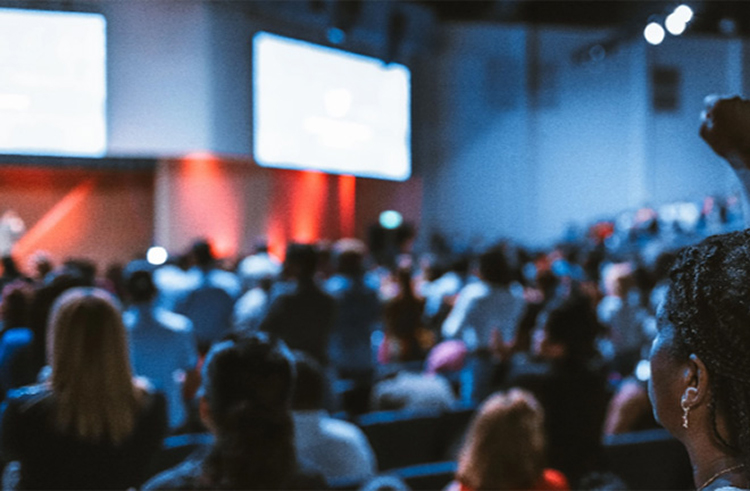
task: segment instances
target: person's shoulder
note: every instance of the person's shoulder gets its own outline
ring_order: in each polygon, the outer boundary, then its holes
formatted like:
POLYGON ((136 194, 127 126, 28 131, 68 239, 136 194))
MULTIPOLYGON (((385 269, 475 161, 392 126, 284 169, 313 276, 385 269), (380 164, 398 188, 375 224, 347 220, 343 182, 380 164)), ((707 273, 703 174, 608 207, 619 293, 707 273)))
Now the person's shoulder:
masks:
POLYGON ((360 428, 353 423, 330 417, 324 417, 320 423, 321 429, 327 434, 343 441, 354 442, 366 437, 360 428))
POLYGON ((161 326, 167 330, 167 331, 182 335, 186 333, 191 333, 193 328, 192 323, 188 317, 162 308, 157 308, 154 315, 158 320, 161 326))
POLYGON ((45 384, 37 384, 35 385, 31 385, 9 390, 6 395, 5 402, 19 404, 28 404, 49 397, 52 393, 50 388, 45 384))
POLYGON ((474 282, 468 283, 460 290, 459 295, 463 297, 470 298, 478 298, 486 296, 490 294, 490 289, 487 284, 481 281, 474 282))

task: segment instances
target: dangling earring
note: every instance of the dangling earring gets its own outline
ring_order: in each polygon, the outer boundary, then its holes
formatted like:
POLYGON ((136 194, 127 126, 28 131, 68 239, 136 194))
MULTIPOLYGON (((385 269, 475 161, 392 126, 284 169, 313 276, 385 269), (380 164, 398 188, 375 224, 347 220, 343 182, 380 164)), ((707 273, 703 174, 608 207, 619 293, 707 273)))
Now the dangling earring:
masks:
POLYGON ((682 410, 683 408, 682 424, 683 428, 688 429, 689 425, 689 413, 690 409, 686 404, 686 400, 682 398, 681 404, 682 410))

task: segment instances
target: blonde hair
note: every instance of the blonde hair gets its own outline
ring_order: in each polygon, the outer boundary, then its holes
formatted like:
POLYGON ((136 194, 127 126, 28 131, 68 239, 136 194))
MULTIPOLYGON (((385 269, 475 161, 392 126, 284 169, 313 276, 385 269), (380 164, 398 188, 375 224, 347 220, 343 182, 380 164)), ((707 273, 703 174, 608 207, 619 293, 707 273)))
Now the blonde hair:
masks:
POLYGON ((55 401, 55 422, 62 431, 71 431, 84 440, 97 441, 107 439, 116 444, 120 443, 132 433, 142 391, 134 384, 129 357, 127 337, 120 310, 116 300, 104 290, 93 288, 73 288, 64 293, 54 305, 50 319, 48 331, 48 350, 52 372, 50 382, 55 401))
POLYGON ((466 486, 476 490, 485 489, 531 489, 543 474, 544 446, 543 411, 539 403, 530 393, 518 389, 514 389, 506 393, 499 393, 492 396, 483 404, 471 424, 459 458, 457 480, 466 486))

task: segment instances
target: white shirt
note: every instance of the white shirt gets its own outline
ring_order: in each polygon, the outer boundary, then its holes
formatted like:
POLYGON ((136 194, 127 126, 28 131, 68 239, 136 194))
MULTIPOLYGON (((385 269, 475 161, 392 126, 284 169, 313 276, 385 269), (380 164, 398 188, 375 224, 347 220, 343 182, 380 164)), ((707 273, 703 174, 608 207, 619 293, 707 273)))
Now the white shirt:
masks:
POLYGON ((298 459, 314 466, 329 481, 336 479, 351 480, 366 479, 372 477, 378 471, 374 453, 364 433, 352 423, 332 418, 323 410, 312 411, 294 411, 293 416, 295 428, 295 445, 298 459))
POLYGON ((233 330, 240 332, 252 332, 257 331, 267 312, 270 304, 268 293, 259 286, 250 290, 240 297, 234 305, 233 318, 233 330))
POLYGON ((470 351, 489 347, 493 330, 498 329, 504 343, 514 341, 518 324, 525 307, 525 302, 521 287, 516 285, 509 287, 492 286, 484 281, 467 284, 460 292, 453 308, 443 324, 442 331, 444 337, 462 339, 470 351))

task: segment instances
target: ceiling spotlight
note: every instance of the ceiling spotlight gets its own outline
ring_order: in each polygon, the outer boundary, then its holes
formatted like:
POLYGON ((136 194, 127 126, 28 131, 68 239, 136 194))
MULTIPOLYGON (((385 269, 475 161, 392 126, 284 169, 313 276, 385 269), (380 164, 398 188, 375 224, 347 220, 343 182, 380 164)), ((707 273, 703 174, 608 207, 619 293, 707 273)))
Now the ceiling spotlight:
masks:
POLYGON ((688 6, 683 4, 677 7, 674 11, 672 15, 676 15, 676 18, 680 20, 686 24, 690 22, 693 18, 694 14, 692 9, 688 6))
POLYGON ((665 26, 668 32, 673 35, 678 36, 682 34, 686 30, 687 24, 680 15, 675 12, 666 17, 665 26))
POLYGON ((648 24, 644 30, 644 37, 649 44, 653 45, 657 45, 661 44, 665 37, 665 32, 662 26, 656 22, 652 22, 648 24))
POLYGON ((147 254, 147 260, 149 264, 154 265, 162 265, 167 261, 168 257, 168 253, 166 249, 159 246, 155 246, 148 249, 147 254))

